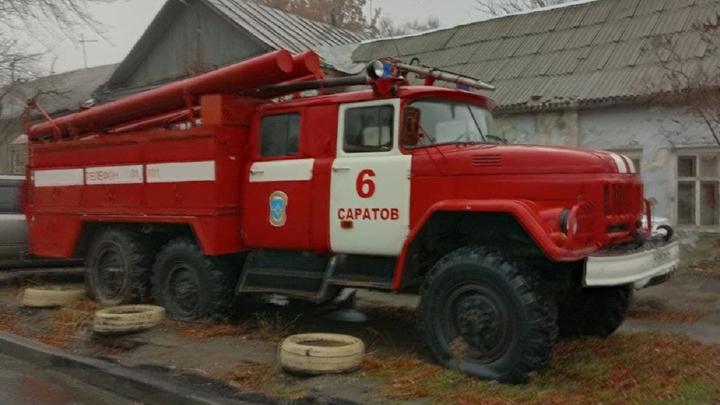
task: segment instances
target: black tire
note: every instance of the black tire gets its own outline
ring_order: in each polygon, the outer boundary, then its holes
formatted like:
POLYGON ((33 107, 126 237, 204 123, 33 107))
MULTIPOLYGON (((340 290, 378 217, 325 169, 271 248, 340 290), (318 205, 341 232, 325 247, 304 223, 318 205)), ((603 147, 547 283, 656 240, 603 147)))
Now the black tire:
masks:
POLYGON ((86 261, 86 282, 90 295, 104 305, 109 306, 127 304, 143 303, 149 299, 151 267, 155 251, 151 243, 142 235, 133 231, 119 228, 110 228, 100 232, 94 239, 90 247, 86 261))
POLYGON ((530 272, 506 261, 501 256, 479 248, 462 248, 447 255, 436 264, 427 276, 421 292, 420 312, 423 332, 428 345, 438 362, 445 366, 482 378, 507 383, 517 383, 526 382, 528 372, 545 368, 550 360, 557 337, 556 308, 553 301, 546 298, 539 288, 540 284, 530 272))
POLYGON ((178 239, 169 242, 163 247, 158 255, 153 268, 152 279, 154 301, 165 308, 169 317, 176 320, 216 320, 227 319, 232 309, 238 274, 236 267, 232 265, 230 261, 219 258, 205 256, 199 247, 193 242, 187 239, 178 239))
POLYGON ((566 338, 586 336, 607 337, 616 331, 624 321, 625 315, 632 299, 633 286, 618 286, 620 287, 590 288, 565 292, 558 295, 558 322, 561 336, 566 338))

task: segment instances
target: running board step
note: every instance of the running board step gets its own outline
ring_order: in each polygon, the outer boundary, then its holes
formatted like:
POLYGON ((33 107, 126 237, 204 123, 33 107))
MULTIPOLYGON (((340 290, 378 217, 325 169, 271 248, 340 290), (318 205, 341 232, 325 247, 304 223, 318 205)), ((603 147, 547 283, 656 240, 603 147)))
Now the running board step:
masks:
POLYGON ((327 284, 332 285, 345 287, 360 288, 379 289, 386 290, 391 289, 392 284, 391 281, 385 278, 375 277, 349 276, 338 276, 329 279, 327 284))
POLYGON ((290 297, 319 302, 324 300, 327 293, 327 281, 332 275, 337 264, 337 260, 327 255, 304 252, 262 250, 249 253, 243 269, 242 276, 237 288, 237 293, 274 294, 286 295, 290 297))

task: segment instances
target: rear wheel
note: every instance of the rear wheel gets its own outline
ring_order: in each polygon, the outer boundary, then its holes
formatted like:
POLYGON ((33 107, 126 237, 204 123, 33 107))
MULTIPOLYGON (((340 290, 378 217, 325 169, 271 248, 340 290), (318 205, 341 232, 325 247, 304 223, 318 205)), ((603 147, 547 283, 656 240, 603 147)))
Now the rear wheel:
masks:
POLYGON ((86 277, 89 293, 103 305, 116 305, 143 302, 149 298, 150 270, 154 254, 154 250, 148 240, 140 234, 129 230, 119 229, 106 229, 95 238, 90 248, 86 262, 86 277))
POLYGON ((159 253, 153 269, 153 293, 156 303, 165 307, 169 318, 179 320, 223 319, 228 316, 232 308, 234 293, 234 288, 237 282, 238 271, 229 261, 219 258, 205 256, 196 244, 186 239, 180 239, 169 242, 159 253))
POLYGON ((558 295, 558 322, 561 336, 566 337, 593 336, 607 337, 616 331, 623 322, 632 298, 632 286, 618 286, 620 287, 592 288, 565 292, 558 295))
POLYGON ((423 286, 420 307, 423 330, 430 349, 441 364, 479 377, 504 382, 523 382, 530 371, 541 369, 548 364, 557 335, 556 310, 553 302, 546 299, 539 289, 539 284, 530 272, 504 260, 498 255, 476 248, 462 248, 444 257, 433 267, 423 286))

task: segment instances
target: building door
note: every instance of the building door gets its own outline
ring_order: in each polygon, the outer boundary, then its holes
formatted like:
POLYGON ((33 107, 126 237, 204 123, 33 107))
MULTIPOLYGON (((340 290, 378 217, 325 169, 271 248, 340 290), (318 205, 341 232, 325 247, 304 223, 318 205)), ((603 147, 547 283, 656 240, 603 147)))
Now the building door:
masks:
POLYGON ((411 156, 402 154, 398 144, 399 114, 400 102, 395 99, 341 105, 339 112, 337 154, 332 166, 330 206, 330 241, 332 251, 339 253, 394 256, 399 254, 409 230, 409 208, 411 156))

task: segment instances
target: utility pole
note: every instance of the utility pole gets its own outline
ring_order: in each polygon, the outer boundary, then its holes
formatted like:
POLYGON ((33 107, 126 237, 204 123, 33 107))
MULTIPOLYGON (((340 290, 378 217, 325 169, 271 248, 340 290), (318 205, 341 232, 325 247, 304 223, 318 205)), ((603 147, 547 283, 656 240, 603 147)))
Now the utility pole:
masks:
POLYGON ((84 34, 81 34, 80 45, 81 43, 83 53, 84 67, 86 69, 88 68, 86 44, 89 43, 98 42, 98 40, 86 40, 84 34))

